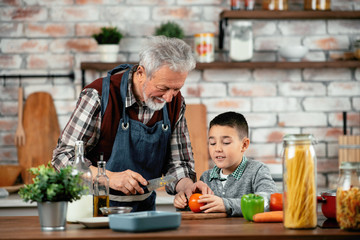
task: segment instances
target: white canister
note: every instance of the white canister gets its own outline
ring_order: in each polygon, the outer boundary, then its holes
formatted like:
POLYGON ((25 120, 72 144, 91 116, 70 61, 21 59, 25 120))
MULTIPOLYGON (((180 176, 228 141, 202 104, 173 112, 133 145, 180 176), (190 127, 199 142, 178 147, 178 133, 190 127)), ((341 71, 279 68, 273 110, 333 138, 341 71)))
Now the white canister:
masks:
POLYGON ((213 62, 215 58, 214 55, 214 34, 212 33, 197 33, 199 34, 195 34, 194 39, 195 43, 194 48, 195 46, 195 51, 196 59, 198 62, 205 63, 213 62))
POLYGON ((230 45, 229 56, 231 60, 236 61, 246 61, 251 59, 253 55, 253 46, 252 27, 252 23, 248 21, 234 21, 236 22, 232 22, 229 28, 230 41, 230 45))

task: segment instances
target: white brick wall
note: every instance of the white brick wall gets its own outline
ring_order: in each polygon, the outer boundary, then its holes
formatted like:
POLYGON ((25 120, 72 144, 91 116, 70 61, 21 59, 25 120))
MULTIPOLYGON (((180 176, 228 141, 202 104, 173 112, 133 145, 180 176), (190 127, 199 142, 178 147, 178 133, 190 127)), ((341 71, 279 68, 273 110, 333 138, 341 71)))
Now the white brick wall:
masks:
MULTIPOLYGON (((74 107, 81 88, 81 73, 79 68, 82 61, 99 61, 97 44, 91 36, 101 27, 111 25, 116 26, 125 34, 120 44, 119 61, 138 61, 137 53, 147 37, 153 34, 157 26, 168 20, 177 22, 184 28, 186 36, 185 41, 193 46, 193 34, 201 32, 214 32, 217 37, 219 15, 222 10, 230 8, 228 0, 101 0, 68 0, 60 1, 38 0, 26 0, 22 1, 0 1, 0 74, 43 74, 59 72, 65 74, 74 71, 77 77, 73 83, 68 79, 23 79, 22 84, 25 89, 25 97, 35 91, 48 91, 53 96, 61 127, 64 127, 74 107)), ((337 137, 342 134, 342 111, 348 111, 348 134, 360 134, 360 69, 344 69, 218 69, 196 70, 190 73, 182 92, 188 104, 201 102, 207 106, 208 122, 219 113, 226 111, 237 111, 243 113, 249 122, 250 128, 251 145, 247 155, 269 163, 280 163, 281 143, 284 134, 295 133, 313 133, 320 143, 316 147, 319 171, 337 169, 337 137)), ((302 44, 308 46, 310 50, 305 59, 313 61, 326 61, 331 53, 340 53, 344 51, 351 51, 351 39, 360 35, 359 20, 253 20, 254 52, 253 61, 283 61, 277 54, 278 46, 286 44, 302 44)), ((17 95, 18 79, 0 79, 0 163, 17 163, 16 149, 13 142, 17 122, 17 95)), ((359 0, 332 0, 333 10, 360 10, 359 0)), ((303 0, 295 0, 290 2, 290 10, 302 10, 303 0)), ((99 73, 92 71, 86 71, 87 84, 99 77, 99 73)), ((225 54, 216 49, 217 57, 225 54)), ((257 10, 261 7, 260 1, 257 1, 257 10)))

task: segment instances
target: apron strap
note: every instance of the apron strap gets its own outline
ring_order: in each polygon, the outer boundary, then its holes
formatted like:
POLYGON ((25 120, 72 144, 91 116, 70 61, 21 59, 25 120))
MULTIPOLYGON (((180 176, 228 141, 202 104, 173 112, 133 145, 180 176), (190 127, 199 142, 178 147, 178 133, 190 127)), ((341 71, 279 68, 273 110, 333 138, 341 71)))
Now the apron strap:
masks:
MULTIPOLYGON (((122 124, 122 127, 125 131, 129 126, 129 118, 127 114, 125 114, 126 106, 125 108, 126 99, 126 95, 128 87, 129 73, 131 71, 126 71, 123 75, 122 77, 120 89, 121 96, 123 104, 122 115, 123 122, 120 121, 120 124, 122 124)), ((132 67, 132 65, 128 65, 131 66, 130 70, 132 67)))
MULTIPOLYGON (((122 80, 121 84, 123 83, 126 78, 126 85, 128 81, 128 75, 133 66, 134 65, 128 64, 122 64, 107 72, 107 77, 103 78, 102 85, 101 107, 101 115, 103 118, 108 102, 109 96, 110 82, 110 78, 112 75, 117 73, 126 69, 130 69, 127 71, 126 71, 122 78, 122 80), (126 77, 124 80, 124 76, 126 75, 126 77)), ((124 98, 125 100, 126 94, 126 90, 124 96, 123 93, 121 91, 121 95, 125 97, 124 98)))
POLYGON ((167 105, 166 103, 163 108, 163 118, 164 124, 163 122, 162 127, 163 131, 165 131, 169 130, 170 124, 170 120, 168 116, 167 105))

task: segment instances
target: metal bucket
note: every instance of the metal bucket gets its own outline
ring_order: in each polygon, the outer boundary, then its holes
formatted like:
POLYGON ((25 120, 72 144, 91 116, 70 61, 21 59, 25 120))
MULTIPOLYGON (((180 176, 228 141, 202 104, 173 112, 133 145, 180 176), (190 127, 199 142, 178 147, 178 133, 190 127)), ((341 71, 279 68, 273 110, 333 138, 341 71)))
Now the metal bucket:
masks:
POLYGON ((60 201, 62 202, 37 202, 39 216, 41 228, 42 231, 60 231, 65 230, 66 224, 66 220, 67 206, 68 202, 64 201, 60 201))

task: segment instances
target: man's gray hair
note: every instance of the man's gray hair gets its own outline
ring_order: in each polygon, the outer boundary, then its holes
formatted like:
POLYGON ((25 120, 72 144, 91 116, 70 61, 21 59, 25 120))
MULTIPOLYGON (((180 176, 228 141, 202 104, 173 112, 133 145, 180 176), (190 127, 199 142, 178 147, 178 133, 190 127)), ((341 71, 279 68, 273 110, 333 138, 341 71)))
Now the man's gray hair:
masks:
POLYGON ((152 78, 153 73, 160 69, 163 66, 168 66, 172 71, 177 72, 189 72, 195 68, 196 61, 192 53, 191 47, 182 40, 175 38, 170 38, 163 36, 156 36, 154 37, 150 37, 148 42, 139 54, 140 59, 139 64, 145 68, 146 74, 148 79, 152 78))

